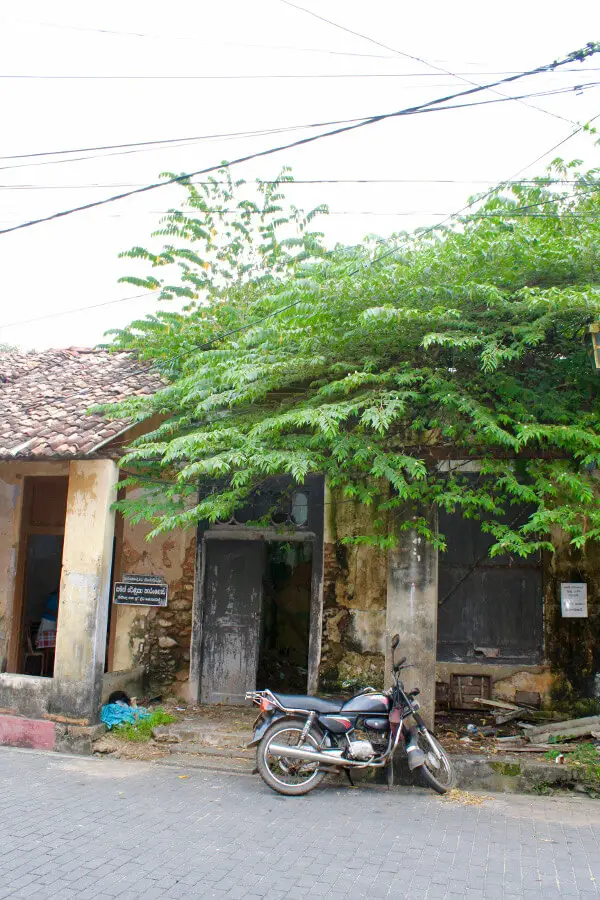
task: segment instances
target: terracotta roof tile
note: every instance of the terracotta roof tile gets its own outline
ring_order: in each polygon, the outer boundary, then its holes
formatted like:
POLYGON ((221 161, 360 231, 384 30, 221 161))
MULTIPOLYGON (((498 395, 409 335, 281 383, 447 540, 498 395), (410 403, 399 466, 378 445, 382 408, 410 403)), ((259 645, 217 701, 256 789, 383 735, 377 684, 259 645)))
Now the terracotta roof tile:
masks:
POLYGON ((152 393, 162 385, 159 377, 153 372, 139 372, 140 362, 127 352, 112 353, 88 348, 69 348, 24 354, 14 352, 0 353, 0 459, 47 457, 73 458, 85 455, 127 427, 127 420, 107 420, 98 415, 87 415, 86 411, 94 404, 123 399, 129 396, 152 393))

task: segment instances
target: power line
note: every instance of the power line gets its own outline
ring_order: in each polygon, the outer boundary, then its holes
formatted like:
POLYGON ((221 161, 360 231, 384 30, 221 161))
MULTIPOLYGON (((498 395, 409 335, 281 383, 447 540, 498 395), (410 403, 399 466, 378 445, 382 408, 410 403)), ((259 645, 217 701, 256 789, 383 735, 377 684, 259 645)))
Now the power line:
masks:
MULTIPOLYGON (((251 329, 300 304, 304 298, 300 298, 266 315, 255 321, 220 334, 200 345, 195 345, 190 349, 170 358, 169 363, 182 359, 192 354, 208 349, 215 343, 234 335, 251 329)), ((157 368, 159 375, 167 364, 153 363, 142 367, 129 373, 128 377, 134 377, 140 374, 146 374, 157 368)), ((371 260, 368 264, 369 268, 398 252, 399 247, 396 245, 387 251, 371 260)), ((551 148, 544 154, 539 159, 551 152, 577 134, 585 126, 581 126, 556 145, 551 148)), ((441 227, 441 223, 429 227, 420 231, 419 238, 424 237, 441 227)), ((351 278, 361 270, 361 265, 345 274, 345 277, 351 278)), ((83 391, 60 398, 63 402, 79 396, 83 391)), ((447 220, 456 217, 462 213, 465 207, 449 216, 447 220)), ((28 410, 34 409, 44 404, 40 403, 28 406, 28 410)), ((591 120, 589 124, 600 116, 600 114, 591 120)), ((520 170, 528 169, 532 163, 520 170)), ((490 196, 491 191, 484 196, 490 196)), ((469 204, 468 208, 473 204, 469 204)))
MULTIPOLYGON (((528 210, 569 199, 588 196, 600 190, 600 183, 589 190, 567 196, 548 197, 535 203, 515 207, 479 215, 471 214, 470 219, 498 218, 549 218, 568 219, 583 218, 587 219, 590 215, 598 218, 598 213, 572 214, 522 214, 528 210)), ((146 297, 157 296, 155 291, 68 310, 45 314, 41 316, 0 325, 0 329, 13 327, 86 311, 90 309, 106 306, 146 297)), ((458 215, 444 212, 416 211, 386 212, 374 211, 337 211, 338 215, 379 215, 388 216, 419 215, 452 216, 458 215)), ((199 211, 202 212, 239 214, 241 210, 212 209, 199 211)), ((173 214, 179 212, 183 215, 185 211, 155 211, 167 214, 173 214)), ((258 209, 254 214, 263 214, 258 209)), ((432 226, 431 230, 438 226, 432 226)), ((326 214, 337 214, 329 212, 326 214)))
MULTIPOLYGON (((84 161, 165 149, 165 145, 178 148, 191 146, 204 140, 224 141, 258 137, 332 125, 363 122, 363 116, 351 119, 339 120, 312 124, 288 126, 257 131, 227 133, 187 138, 132 143, 112 146, 127 148, 108 153, 101 152, 86 156, 46 160, 39 162, 18 163, 14 165, 0 166, 0 171, 10 171, 17 169, 46 166, 84 161)), ((564 87, 542 92, 531 92, 518 96, 500 95, 500 100, 488 100, 417 110, 415 114, 466 108, 501 102, 518 101, 526 97, 539 97, 552 96, 575 91, 579 93, 597 86, 600 82, 591 82, 580 85, 564 87)), ((9 159, 30 158, 38 156, 52 156, 82 152, 78 150, 48 151, 17 156, 0 157, 0 159, 9 159)), ((91 151, 97 150, 101 151, 113 149, 109 145, 105 147, 87 148, 91 151)))
MULTIPOLYGON (((96 33, 115 36, 129 36, 140 38, 191 42, 196 45, 203 44, 214 47, 216 42, 199 41, 194 37, 164 34, 156 34, 141 32, 132 32, 119 30, 95 28, 57 23, 39 22, 29 24, 37 24, 43 27, 96 33)), ((311 52, 334 55, 379 59, 393 59, 393 56, 377 54, 366 54, 347 51, 338 51, 320 48, 310 48, 276 45, 249 44, 237 42, 219 42, 218 46, 244 47, 256 49, 282 50, 288 52, 311 52)), ((491 72, 457 73, 458 74, 492 75, 503 74, 517 74, 514 72, 491 72)), ((14 21, 28 21, 18 19, 14 21)), ((426 78, 428 73, 423 73, 426 78)))
MULTIPOLYGON (((141 142, 129 144, 115 145, 115 147, 132 148, 119 150, 113 153, 94 153, 90 156, 77 157, 65 159, 54 159, 31 163, 20 163, 13 165, 0 167, 0 171, 62 164, 83 161, 91 159, 103 159, 114 156, 118 156, 163 149, 162 145, 168 145, 168 149, 175 147, 187 147, 204 140, 209 141, 215 141, 236 140, 240 138, 251 138, 286 133, 294 131, 362 121, 363 116, 352 119, 342 120, 311 124, 287 126, 253 131, 247 131, 201 136, 195 138, 169 139, 153 142, 141 142)), ((3 158, 12 159, 63 154, 67 155, 84 151, 70 150, 54 152, 46 151, 39 154, 33 154, 3 158)), ((108 147, 89 148, 90 151, 98 150, 102 151, 113 149, 108 147)), ((568 88, 563 88, 559 92, 573 90, 568 88)))
POLYGON ((156 293, 150 292, 145 293, 89 305, 62 311, 58 311, 27 319, 0 324, 0 330, 8 328, 30 324, 45 320, 61 317, 68 315, 87 311, 93 309, 118 304, 129 301, 152 296, 156 297, 156 293))
MULTIPOLYGON (((241 80, 245 81, 256 80, 296 80, 384 78, 426 77, 426 73, 419 74, 415 73, 275 73, 223 75, 219 74, 187 75, 148 75, 136 74, 132 75, 52 74, 0 73, 0 79, 11 80, 65 80, 125 81, 130 80, 148 81, 165 80, 241 80)), ((475 83, 456 73, 447 73, 453 77, 458 78, 471 84, 475 83)), ((434 86, 443 87, 448 85, 444 84, 434 85, 429 84, 428 87, 434 86)), ((562 70, 580 74, 577 70, 562 70)), ((500 72, 489 75, 505 74, 500 72)), ((409 86, 412 89, 419 86, 409 86)))
POLYGON ((435 107, 452 100, 471 95, 501 84, 508 83, 567 64, 575 58, 585 59, 600 51, 600 44, 591 44, 582 50, 565 58, 501 80, 492 84, 473 87, 467 90, 439 98, 395 112, 373 116, 356 123, 339 127, 330 131, 306 137, 294 142, 243 156, 229 162, 211 166, 203 169, 125 192, 69 209, 0 230, 0 234, 4 234, 94 208, 168 185, 185 181, 197 176, 226 167, 228 168, 255 159, 308 144, 324 138, 344 133, 389 119, 417 113, 430 107, 435 107))
POLYGON ((266 129, 202 135, 172 139, 166 139, 94 146, 53 151, 44 151, 32 153, 0 156, 0 160, 32 158, 44 156, 53 156, 76 153, 149 146, 156 145, 163 145, 215 139, 229 137, 235 137, 262 136, 268 134, 284 132, 299 129, 321 127, 350 122, 360 121, 362 117, 357 117, 353 119, 335 120, 322 122, 270 128, 266 129))
MULTIPOLYGON (((11 80, 86 80, 108 81, 113 80, 138 80, 142 81, 165 80, 276 80, 282 79, 299 80, 376 78, 423 78, 432 77, 434 73, 284 73, 240 74, 227 75, 215 74, 191 75, 149 75, 137 74, 131 75, 77 74, 54 74, 0 73, 0 79, 11 80)), ((512 70, 494 72, 456 73, 425 63, 454 78, 459 78, 467 83, 475 85, 477 82, 470 81, 467 76, 472 75, 492 76, 518 74, 512 70)), ((567 73, 582 74, 578 69, 564 69, 561 74, 567 73)), ((600 69, 586 67, 585 71, 600 71, 600 69)), ((428 87, 436 86, 440 87, 448 85, 442 84, 437 85, 427 84, 428 87)), ((539 110, 551 114, 548 110, 539 110)), ((400 51, 393 51, 403 56, 400 51)), ((547 74, 555 74, 552 70, 547 74)), ((414 85, 412 89, 420 86, 414 85)))
MULTIPOLYGON (((399 50, 376 40, 362 33, 353 30, 344 26, 289 0, 280 0, 280 2, 312 16, 329 25, 367 41, 379 47, 390 51, 400 56, 420 63, 428 67, 473 85, 479 84, 463 76, 475 73, 454 73, 423 58, 399 50)), ((575 124, 571 121, 560 115, 528 103, 524 100, 520 99, 521 104, 551 116, 575 124)), ((492 91, 501 96, 507 96, 500 92, 492 91)))
MULTIPOLYGON (((192 42, 196 45, 208 45, 214 48, 215 42, 199 41, 195 37, 164 34, 157 34, 85 27, 65 24, 43 22, 29 23, 25 20, 12 20, 24 22, 31 24, 36 24, 44 27, 102 34, 110 36, 129 36, 139 38, 192 42)), ((392 57, 380 55, 355 53, 326 49, 297 47, 273 45, 249 44, 236 42, 218 42, 217 46, 242 47, 256 49, 283 50, 287 52, 313 52, 326 54, 365 58, 388 59, 392 57)))
MULTIPOLYGON (((584 185, 591 182, 579 179, 553 179, 540 177, 536 179, 520 179, 509 181, 502 181, 498 178, 492 179, 419 179, 415 178, 399 179, 372 179, 366 178, 358 179, 321 179, 267 180, 261 179, 261 183, 268 185, 294 186, 301 185, 342 184, 346 185, 357 184, 445 184, 468 185, 496 185, 500 183, 507 185, 518 185, 539 184, 543 186, 555 184, 579 184, 584 185)), ((89 183, 85 184, 36 185, 32 184, 8 185, 0 185, 0 190, 34 190, 97 189, 135 187, 142 186, 144 183, 89 183)), ((191 184, 198 185, 227 184, 227 182, 218 180, 204 181, 193 180, 191 184)))
MULTIPOLYGON (((365 116, 351 118, 268 128, 225 133, 217 133, 175 138, 140 141, 107 145, 90 146, 49 151, 41 151, 30 153, 1 155, 0 160, 12 160, 64 155, 79 153, 131 148, 169 145, 177 143, 182 144, 223 138, 261 136, 295 130, 324 127, 361 121, 365 116)), ((596 81, 574 86, 565 86, 547 91, 531 93, 522 96, 548 96, 582 90, 597 86, 600 82, 596 81)), ((519 100, 523 97, 513 97, 501 95, 506 100, 519 100)))

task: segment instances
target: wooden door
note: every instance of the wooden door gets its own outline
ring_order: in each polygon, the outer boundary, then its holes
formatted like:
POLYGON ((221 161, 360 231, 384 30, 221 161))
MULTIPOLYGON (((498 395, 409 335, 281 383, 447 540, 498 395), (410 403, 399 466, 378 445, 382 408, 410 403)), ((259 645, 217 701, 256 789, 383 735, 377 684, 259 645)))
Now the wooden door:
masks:
POLYGON ((205 605, 203 623, 202 674, 200 696, 202 703, 244 703, 244 692, 255 689, 260 637, 260 616, 265 555, 264 543, 257 541, 206 540, 206 555, 205 605))

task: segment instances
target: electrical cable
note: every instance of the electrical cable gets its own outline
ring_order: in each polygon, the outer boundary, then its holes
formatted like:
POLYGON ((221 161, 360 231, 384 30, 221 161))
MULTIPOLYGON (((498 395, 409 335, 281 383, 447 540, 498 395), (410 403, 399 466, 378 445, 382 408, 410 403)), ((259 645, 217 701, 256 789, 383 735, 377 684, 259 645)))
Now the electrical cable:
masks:
MULTIPOLYGON (((83 147, 53 151, 43 151, 22 154, 0 155, 0 160, 13 160, 65 155, 142 147, 160 147, 173 144, 184 144, 209 140, 215 140, 223 138, 260 136, 304 129, 325 127, 362 121, 365 117, 361 116, 346 119, 277 127, 254 130, 183 137, 172 139, 165 139, 83 147)), ((518 97, 514 97, 501 95, 504 100, 520 100, 524 97, 543 96, 550 96, 575 91, 580 91, 596 86, 600 83, 596 81, 574 86, 565 86, 547 91, 531 93, 518 97)), ((480 101, 480 105, 494 101, 480 101)), ((7 168, 21 168, 20 167, 2 167, 3 170, 7 168)), ((448 106, 447 109, 456 108, 448 106)), ((459 104, 466 107, 466 104, 459 104)))
MULTIPOLYGON (((538 67, 489 85, 477 86, 464 91, 431 100, 421 104, 391 113, 382 114, 365 119, 357 123, 338 127, 332 130, 300 139, 294 142, 243 156, 228 162, 204 168, 200 170, 148 185, 69 209, 0 230, 0 234, 8 233, 118 201, 130 196, 147 192, 170 184, 182 182, 203 174, 223 168, 228 168, 255 159, 271 155, 282 151, 309 144, 321 139, 345 133, 392 118, 415 114, 430 107, 438 106, 449 101, 483 91, 501 84, 508 83, 564 65, 572 61, 573 55, 558 61, 538 67)), ((591 45, 579 53, 585 58, 600 52, 600 45, 591 45)))
MULTIPOLYGON (((314 17, 336 28, 360 38, 403 57, 420 63, 428 67, 472 85, 479 85, 475 82, 470 78, 464 77, 464 73, 454 73, 423 58, 399 50, 376 40, 362 33, 352 30, 290 0, 280 0, 280 2, 314 17)), ((567 122, 573 125, 573 121, 558 114, 531 104, 522 99, 518 99, 522 104, 530 108, 567 122)), ((506 97, 501 92, 492 91, 501 96, 506 97)), ((465 73, 470 75, 475 73, 465 73)))
MULTIPOLYGON (((468 185, 496 185, 500 183, 501 179, 400 179, 364 179, 318 179, 270 180, 260 179, 262 184, 287 186, 333 184, 364 184, 368 185, 375 184, 387 185, 392 184, 445 184, 468 185)), ((76 185, 72 184, 46 185, 25 184, 13 185, 0 185, 0 190, 52 190, 75 189, 79 190, 134 187, 143 186, 143 183, 89 183, 76 185)), ((576 179, 521 179, 501 182, 506 185, 526 185, 537 184, 544 186, 555 184, 583 184, 592 183, 576 179)), ((195 185, 216 185, 228 184, 224 181, 216 180, 212 181, 190 181, 195 185)))

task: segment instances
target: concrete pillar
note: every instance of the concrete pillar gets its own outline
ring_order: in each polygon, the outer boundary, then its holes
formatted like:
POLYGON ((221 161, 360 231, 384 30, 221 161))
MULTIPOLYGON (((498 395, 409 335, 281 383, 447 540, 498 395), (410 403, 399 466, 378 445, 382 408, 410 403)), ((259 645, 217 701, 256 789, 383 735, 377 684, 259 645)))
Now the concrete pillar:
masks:
POLYGON ((116 498, 118 471, 116 464, 110 460, 74 461, 70 465, 64 542, 52 707, 53 713, 92 723, 98 720, 105 658, 110 581, 114 531, 114 511, 110 508, 116 498))
MULTIPOLYGON (((423 717, 431 728, 434 723, 436 666, 438 586, 438 551, 424 540, 415 529, 399 532, 399 544, 388 553, 388 573, 386 626, 388 645, 386 660, 386 683, 391 683, 391 663, 389 645, 392 635, 399 633, 401 642, 396 657, 405 656, 414 667, 406 670, 403 680, 407 689, 420 688, 419 700, 423 717)), ((415 515, 409 511, 405 515, 415 515)))

